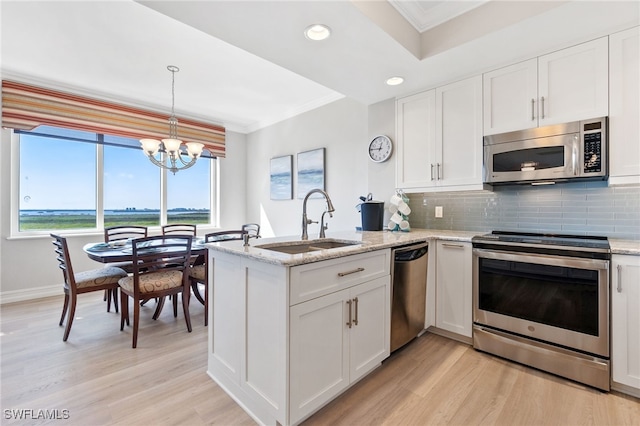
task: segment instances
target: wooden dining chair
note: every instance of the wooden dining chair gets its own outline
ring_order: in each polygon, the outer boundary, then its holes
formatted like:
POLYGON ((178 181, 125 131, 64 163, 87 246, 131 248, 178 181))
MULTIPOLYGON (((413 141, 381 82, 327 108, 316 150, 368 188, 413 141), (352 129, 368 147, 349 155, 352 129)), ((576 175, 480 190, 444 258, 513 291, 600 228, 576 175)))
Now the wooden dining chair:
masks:
MULTIPOLYGON (((128 225, 120 225, 104 228, 104 242, 106 243, 138 238, 143 238, 148 236, 148 229, 146 226, 128 225)), ((115 306, 117 303, 117 293, 110 290, 106 290, 104 299, 107 301, 107 312, 110 312, 110 305, 112 298, 115 306)), ((111 266, 115 266, 121 268, 127 273, 131 273, 133 269, 131 262, 119 262, 117 263, 112 263, 111 266)))
MULTIPOLYGON (((204 305, 204 325, 208 326, 208 255, 206 254, 198 257, 198 258, 191 267, 189 273, 189 277, 194 295, 198 301, 204 305), (204 297, 202 296, 198 287, 199 285, 203 285, 204 289, 203 291, 204 297)), ((222 231, 209 233, 204 236, 204 243, 219 241, 221 237, 224 237, 224 241, 237 240, 242 240, 247 231, 243 230, 233 230, 229 231, 222 231)))
MULTIPOLYGON (((155 298, 162 299, 172 294, 174 298, 182 292, 182 302, 184 315, 188 331, 192 332, 189 310, 190 289, 189 272, 192 237, 183 235, 170 236, 155 236, 137 239, 132 241, 132 248, 133 274, 120 279, 119 281, 121 296, 121 330, 123 330, 125 322, 129 325, 129 312, 128 303, 129 297, 133 298, 133 328, 132 347, 136 349, 140 315, 140 301, 155 298)), ((177 311, 173 315, 177 317, 177 311)))
POLYGON ((250 238, 261 238, 260 231, 260 225, 256 223, 249 223, 242 225, 242 230, 247 232, 249 234, 250 238))
POLYGON ((171 224, 165 225, 161 227, 162 231, 162 235, 185 235, 196 236, 197 232, 197 226, 194 224, 183 224, 177 223, 179 224, 171 224))
POLYGON ((104 229, 104 241, 109 242, 128 239, 143 238, 148 236, 148 229, 146 226, 128 225, 120 225, 116 226, 108 227, 104 229))
MULTIPOLYGON (((108 290, 116 294, 119 287, 118 280, 127 276, 126 272, 119 267, 108 266, 92 270, 74 273, 72 265, 66 238, 55 234, 50 234, 53 239, 54 250, 59 267, 62 271, 64 279, 64 303, 59 325, 62 326, 68 310, 67 321, 63 337, 63 341, 67 341, 71 329, 75 314, 78 294, 104 290, 108 290)), ((117 298, 114 305, 118 312, 117 298)))

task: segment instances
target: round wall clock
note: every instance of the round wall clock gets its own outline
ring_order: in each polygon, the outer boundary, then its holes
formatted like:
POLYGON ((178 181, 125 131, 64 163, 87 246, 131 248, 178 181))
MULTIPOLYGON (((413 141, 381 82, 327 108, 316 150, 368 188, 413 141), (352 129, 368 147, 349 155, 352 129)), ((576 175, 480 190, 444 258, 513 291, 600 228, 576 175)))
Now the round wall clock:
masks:
POLYGON ((375 162, 383 162, 387 160, 391 155, 393 149, 393 145, 391 140, 388 136, 380 135, 373 138, 369 144, 368 150, 368 154, 370 159, 375 162))

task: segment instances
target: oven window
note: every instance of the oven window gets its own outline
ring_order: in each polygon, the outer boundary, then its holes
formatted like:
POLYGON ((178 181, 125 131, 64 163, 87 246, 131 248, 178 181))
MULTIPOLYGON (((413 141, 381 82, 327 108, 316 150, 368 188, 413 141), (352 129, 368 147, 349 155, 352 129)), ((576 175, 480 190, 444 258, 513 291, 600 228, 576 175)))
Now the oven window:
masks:
POLYGON ((568 267, 479 258, 479 309, 596 336, 598 335, 598 272, 594 270, 577 269, 568 267))
POLYGON ((565 166, 564 161, 565 158, 563 145, 557 146, 534 148, 510 151, 493 155, 493 172, 514 172, 538 170, 553 168, 561 168, 565 166))

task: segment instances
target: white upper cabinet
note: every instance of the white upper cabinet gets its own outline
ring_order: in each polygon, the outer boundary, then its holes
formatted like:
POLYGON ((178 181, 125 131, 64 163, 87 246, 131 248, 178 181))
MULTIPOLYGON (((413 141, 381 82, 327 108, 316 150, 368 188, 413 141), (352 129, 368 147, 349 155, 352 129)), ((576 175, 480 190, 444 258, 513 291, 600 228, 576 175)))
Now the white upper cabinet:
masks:
POLYGON ((610 184, 640 183, 640 138, 638 130, 640 129, 640 45, 639 40, 640 26, 611 35, 609 39, 610 45, 610 109, 609 120, 610 184))
POLYGON ((482 77, 478 76, 404 98, 398 99, 396 104, 397 128, 396 186, 408 192, 482 189, 482 77))
POLYGON ((487 135, 599 117, 608 115, 608 38, 604 37, 592 41, 484 74, 484 134, 487 135))
POLYGON ((484 135, 501 133, 535 127, 538 125, 537 118, 536 104, 538 88, 537 75, 537 58, 486 73, 483 78, 484 128, 484 135))
POLYGON ((435 171, 438 185, 453 189, 457 187, 461 189, 472 189, 470 185, 478 185, 477 189, 481 189, 482 181, 483 150, 482 131, 482 76, 477 76, 450 84, 436 89, 436 164, 435 171))
POLYGON ((430 165, 435 163, 435 90, 431 90, 397 100, 396 107, 397 142, 396 169, 396 186, 400 188, 409 188, 430 187, 435 185, 434 173, 430 170, 430 165))

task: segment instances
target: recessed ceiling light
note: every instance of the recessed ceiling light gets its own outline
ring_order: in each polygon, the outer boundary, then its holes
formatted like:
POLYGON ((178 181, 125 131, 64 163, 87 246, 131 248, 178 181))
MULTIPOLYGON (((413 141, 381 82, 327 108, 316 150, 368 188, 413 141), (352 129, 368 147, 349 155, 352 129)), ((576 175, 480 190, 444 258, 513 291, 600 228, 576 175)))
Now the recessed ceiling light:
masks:
POLYGON ((326 39, 330 36, 331 30, 328 26, 321 24, 313 24, 305 29, 304 33, 307 38, 311 40, 318 41, 326 39))
POLYGON ((395 76, 396 77, 392 77, 386 80, 386 84, 392 86, 399 85, 403 83, 404 82, 404 78, 403 77, 395 76))

